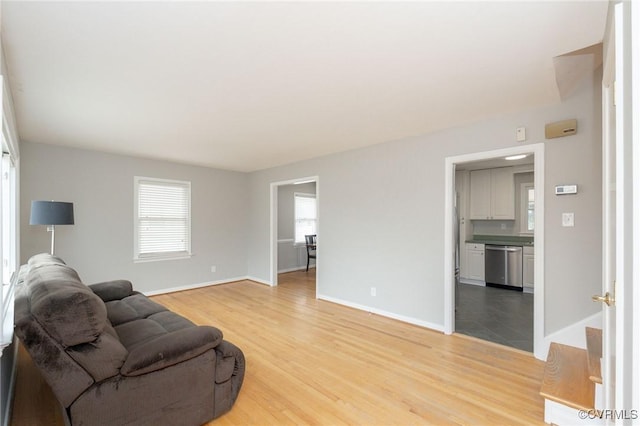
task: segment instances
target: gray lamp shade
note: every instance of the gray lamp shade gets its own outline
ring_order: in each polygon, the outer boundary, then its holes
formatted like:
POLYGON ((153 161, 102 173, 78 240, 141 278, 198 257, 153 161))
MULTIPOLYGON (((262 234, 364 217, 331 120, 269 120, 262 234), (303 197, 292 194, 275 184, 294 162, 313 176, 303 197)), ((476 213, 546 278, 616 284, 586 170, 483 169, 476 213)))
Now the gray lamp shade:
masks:
POLYGON ((68 202, 46 201, 32 201, 31 208, 30 225, 74 225, 74 220, 73 203, 68 202))

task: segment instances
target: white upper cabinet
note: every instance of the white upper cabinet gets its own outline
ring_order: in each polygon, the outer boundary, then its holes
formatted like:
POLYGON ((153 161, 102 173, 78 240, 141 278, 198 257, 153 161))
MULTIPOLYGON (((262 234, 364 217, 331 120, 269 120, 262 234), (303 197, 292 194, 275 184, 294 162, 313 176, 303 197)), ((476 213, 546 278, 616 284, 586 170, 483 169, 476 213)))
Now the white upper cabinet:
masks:
POLYGON ((515 220, 515 199, 514 176, 512 167, 470 171, 470 219, 481 220, 515 220))
POLYGON ((490 219, 491 213, 491 170, 478 170, 470 172, 470 219, 490 219))

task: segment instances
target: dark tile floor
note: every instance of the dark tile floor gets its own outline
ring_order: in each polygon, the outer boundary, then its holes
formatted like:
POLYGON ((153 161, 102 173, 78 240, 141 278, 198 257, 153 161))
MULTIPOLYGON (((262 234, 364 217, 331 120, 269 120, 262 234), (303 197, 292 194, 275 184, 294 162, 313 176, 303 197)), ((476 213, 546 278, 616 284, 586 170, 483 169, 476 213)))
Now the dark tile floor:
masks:
POLYGON ((456 284, 456 300, 455 331, 460 333, 531 352, 533 351, 533 294, 520 292, 512 290, 463 284, 456 284))

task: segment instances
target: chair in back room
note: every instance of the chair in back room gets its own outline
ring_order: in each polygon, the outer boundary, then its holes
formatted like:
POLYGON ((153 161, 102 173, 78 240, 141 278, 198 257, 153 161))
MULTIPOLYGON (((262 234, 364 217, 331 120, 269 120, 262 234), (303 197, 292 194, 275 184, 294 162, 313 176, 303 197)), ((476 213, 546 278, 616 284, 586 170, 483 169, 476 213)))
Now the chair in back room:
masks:
POLYGON ((312 235, 305 235, 306 244, 307 256, 307 264, 306 271, 308 271, 309 267, 310 259, 316 259, 316 235, 314 234, 312 235))

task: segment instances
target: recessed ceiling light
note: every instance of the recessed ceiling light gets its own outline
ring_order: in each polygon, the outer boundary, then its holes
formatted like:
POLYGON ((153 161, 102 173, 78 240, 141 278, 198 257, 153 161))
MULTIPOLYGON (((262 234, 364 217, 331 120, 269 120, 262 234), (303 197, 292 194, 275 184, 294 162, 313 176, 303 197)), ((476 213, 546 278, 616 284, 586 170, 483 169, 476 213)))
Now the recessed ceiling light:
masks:
POLYGON ((528 156, 525 154, 519 154, 521 155, 516 155, 505 157, 505 160, 511 161, 512 160, 517 160, 522 159, 528 156))

